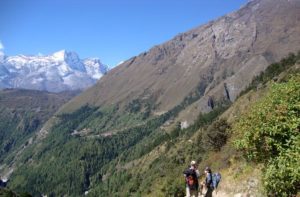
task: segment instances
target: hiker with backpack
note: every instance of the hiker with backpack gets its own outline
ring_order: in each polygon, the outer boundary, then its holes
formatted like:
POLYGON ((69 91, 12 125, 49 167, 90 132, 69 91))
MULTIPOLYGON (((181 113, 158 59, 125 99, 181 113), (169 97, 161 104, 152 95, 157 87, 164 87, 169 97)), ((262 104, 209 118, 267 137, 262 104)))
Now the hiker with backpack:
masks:
POLYGON ((205 196, 206 197, 212 197, 212 193, 214 189, 213 180, 213 178, 211 170, 209 167, 206 167, 204 171, 206 178, 205 176, 205 180, 204 185, 207 189, 205 196))
POLYGON ((198 171, 196 163, 195 161, 191 161, 191 163, 190 167, 186 170, 185 169, 184 174, 186 185, 186 197, 190 197, 195 196, 193 197, 198 197, 199 184, 198 179, 200 175, 199 170, 198 171))
POLYGON ((214 190, 217 195, 217 189, 219 184, 221 180, 221 174, 219 172, 213 173, 209 167, 206 167, 204 171, 205 175, 205 180, 203 182, 202 181, 200 186, 201 188, 201 192, 204 187, 206 188, 206 192, 204 196, 207 197, 212 197, 212 194, 214 190))

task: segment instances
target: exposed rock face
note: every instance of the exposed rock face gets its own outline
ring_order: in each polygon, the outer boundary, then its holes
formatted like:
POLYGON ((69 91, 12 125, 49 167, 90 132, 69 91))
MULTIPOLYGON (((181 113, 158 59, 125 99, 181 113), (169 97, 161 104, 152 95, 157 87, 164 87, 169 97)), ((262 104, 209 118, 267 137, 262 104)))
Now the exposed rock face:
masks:
POLYGON ((248 85, 253 77, 265 69, 267 65, 282 58, 290 52, 297 52, 300 48, 300 0, 253 0, 236 12, 232 13, 182 34, 163 44, 154 47, 148 51, 126 61, 101 78, 100 82, 65 106, 64 110, 73 110, 87 103, 95 105, 125 104, 134 99, 146 97, 145 91, 155 99, 156 113, 168 110, 178 104, 191 92, 197 88, 203 95, 197 103, 196 107, 198 111, 206 111, 212 109, 206 104, 210 95, 217 101, 224 97, 234 101, 239 93, 248 85))

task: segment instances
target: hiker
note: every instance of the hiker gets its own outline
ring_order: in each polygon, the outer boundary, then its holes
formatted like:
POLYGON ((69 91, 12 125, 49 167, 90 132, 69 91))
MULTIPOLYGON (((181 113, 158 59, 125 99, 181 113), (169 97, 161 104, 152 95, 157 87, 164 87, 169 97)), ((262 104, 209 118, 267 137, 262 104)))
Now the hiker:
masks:
POLYGON ((199 170, 198 171, 196 163, 195 161, 191 161, 190 167, 186 170, 184 172, 185 179, 186 185, 186 197, 190 197, 195 196, 193 197, 198 197, 198 193, 199 185, 198 179, 200 175, 199 170))
POLYGON ((212 193, 214 189, 213 184, 213 179, 211 169, 208 167, 206 167, 204 171, 206 177, 205 180, 204 185, 207 189, 207 191, 205 195, 205 197, 212 197, 212 193))

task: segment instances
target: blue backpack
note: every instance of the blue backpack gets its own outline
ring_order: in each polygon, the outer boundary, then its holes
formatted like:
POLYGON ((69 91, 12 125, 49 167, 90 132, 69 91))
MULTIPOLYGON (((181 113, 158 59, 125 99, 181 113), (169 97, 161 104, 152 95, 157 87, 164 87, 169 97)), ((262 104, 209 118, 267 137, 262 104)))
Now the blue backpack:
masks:
POLYGON ((216 190, 221 179, 221 174, 219 173, 214 173, 212 176, 212 181, 214 190, 215 188, 216 190))

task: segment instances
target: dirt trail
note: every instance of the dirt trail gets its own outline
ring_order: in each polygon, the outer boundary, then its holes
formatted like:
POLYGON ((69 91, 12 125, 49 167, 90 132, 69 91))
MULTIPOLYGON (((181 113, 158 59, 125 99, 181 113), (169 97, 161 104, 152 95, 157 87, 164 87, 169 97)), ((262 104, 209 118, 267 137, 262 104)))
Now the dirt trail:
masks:
MULTIPOLYGON (((242 193, 230 194, 223 191, 218 191, 217 193, 215 192, 214 191, 212 197, 252 197, 251 195, 249 196, 248 194, 242 193)), ((202 192, 204 193, 198 195, 198 197, 205 197, 205 192, 207 191, 202 192)))

